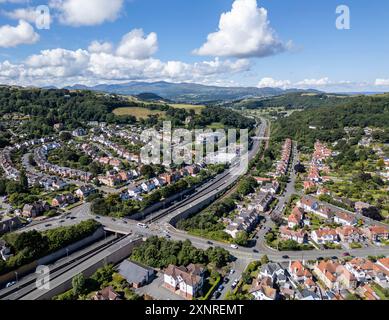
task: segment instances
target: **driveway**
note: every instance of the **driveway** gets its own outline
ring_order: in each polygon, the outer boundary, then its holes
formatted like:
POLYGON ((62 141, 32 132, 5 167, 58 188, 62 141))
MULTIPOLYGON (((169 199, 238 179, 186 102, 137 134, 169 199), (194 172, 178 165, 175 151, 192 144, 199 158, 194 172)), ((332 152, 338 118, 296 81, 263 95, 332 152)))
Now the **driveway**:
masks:
POLYGON ((181 300, 186 300, 180 296, 175 294, 167 289, 163 286, 164 281, 163 280, 163 275, 159 273, 152 283, 149 284, 143 287, 134 290, 138 295, 142 295, 146 294, 152 297, 156 300, 174 300, 172 301, 181 300))

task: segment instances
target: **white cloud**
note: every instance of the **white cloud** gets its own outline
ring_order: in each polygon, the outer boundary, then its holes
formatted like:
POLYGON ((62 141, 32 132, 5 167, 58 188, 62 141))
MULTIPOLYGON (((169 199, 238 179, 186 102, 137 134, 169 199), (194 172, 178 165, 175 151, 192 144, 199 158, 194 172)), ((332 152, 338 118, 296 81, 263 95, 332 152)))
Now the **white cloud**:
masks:
POLYGON ((291 86, 291 81, 287 80, 276 80, 272 78, 268 77, 264 77, 266 78, 262 78, 258 84, 257 87, 262 88, 268 87, 275 88, 287 88, 291 86))
POLYGON ((327 86, 334 83, 331 83, 328 77, 323 77, 325 78, 313 79, 305 79, 296 83, 295 85, 299 87, 305 87, 310 86, 314 87, 323 86, 327 86))
POLYGON ((109 21, 111 22, 117 19, 122 8, 124 0, 51 0, 49 4, 50 6, 59 12, 58 17, 61 24, 73 26, 90 26, 99 25, 105 22, 109 21))
POLYGON ((8 48, 17 46, 23 44, 33 44, 37 42, 40 38, 38 34, 34 30, 32 26, 27 22, 21 19, 16 27, 8 25, 0 26, 0 47, 8 48))
POLYGON ((113 47, 112 43, 106 42, 93 41, 89 46, 88 49, 89 52, 94 53, 111 53, 113 49, 113 47))
POLYGON ((375 82, 375 86, 389 86, 389 79, 376 79, 375 82))
POLYGON ((31 23, 35 23, 36 21, 37 16, 36 9, 34 8, 28 7, 30 8, 19 8, 12 11, 3 11, 2 13, 6 16, 11 19, 18 20, 23 20, 27 21, 31 23))
POLYGON ((270 26, 266 9, 258 7, 257 0, 235 0, 232 6, 232 10, 221 15, 218 32, 208 34, 207 41, 199 49, 193 50, 196 55, 215 56, 250 57, 263 57, 273 55, 281 52, 287 50, 288 46, 280 41, 274 31, 270 26))
POLYGON ((220 77, 223 78, 223 83, 232 83, 229 77, 237 73, 250 70, 251 64, 247 59, 227 60, 216 59, 208 61, 203 61, 190 64, 180 61, 162 61, 151 56, 156 49, 156 34, 155 41, 148 41, 149 36, 145 37, 141 31, 136 30, 124 36, 116 48, 112 43, 94 41, 89 45, 88 49, 68 50, 61 48, 41 51, 39 54, 31 55, 22 64, 13 64, 7 61, 0 65, 0 82, 4 83, 41 86, 46 85, 55 85, 60 86, 77 83, 91 85, 103 82, 112 83, 135 80, 156 81, 161 80, 179 82, 217 83, 220 77))
POLYGON ((135 29, 125 35, 124 35, 116 51, 117 55, 133 59, 145 59, 151 57, 158 49, 158 43, 157 34, 153 32, 146 36, 145 37, 144 33, 142 29, 135 29))

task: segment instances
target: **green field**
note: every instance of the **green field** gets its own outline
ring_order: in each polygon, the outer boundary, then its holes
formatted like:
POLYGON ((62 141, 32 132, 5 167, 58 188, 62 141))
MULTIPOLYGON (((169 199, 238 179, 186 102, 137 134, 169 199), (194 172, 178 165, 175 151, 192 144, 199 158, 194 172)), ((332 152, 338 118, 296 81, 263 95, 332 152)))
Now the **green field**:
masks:
POLYGON ((114 115, 121 116, 130 115, 134 116, 138 119, 146 119, 151 115, 158 115, 162 116, 166 113, 165 112, 157 110, 151 110, 146 108, 136 107, 128 107, 124 108, 118 108, 113 111, 114 115))
POLYGON ((177 109, 193 110, 197 113, 195 114, 200 114, 201 112, 205 107, 204 105, 200 105, 184 104, 170 104, 170 106, 177 109))

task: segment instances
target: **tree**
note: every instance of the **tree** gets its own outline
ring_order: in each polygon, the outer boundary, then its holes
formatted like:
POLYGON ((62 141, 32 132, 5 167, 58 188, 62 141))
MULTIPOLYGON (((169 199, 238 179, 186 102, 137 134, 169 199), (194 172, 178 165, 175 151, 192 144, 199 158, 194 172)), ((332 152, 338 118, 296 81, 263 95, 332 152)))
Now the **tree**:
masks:
POLYGON ((380 212, 378 208, 371 206, 373 207, 365 208, 362 211, 363 216, 367 217, 374 220, 380 221, 384 220, 384 219, 380 212))
POLYGON ((59 136, 62 141, 66 142, 71 140, 72 138, 72 136, 70 132, 64 131, 62 132, 61 132, 59 136))
POLYGON ((263 255, 265 256, 262 256, 261 261, 260 259, 261 265, 263 265, 268 264, 270 261, 267 255, 263 255))
POLYGON ((146 179, 150 179, 154 177, 155 177, 155 173, 153 167, 149 165, 144 165, 141 169, 140 171, 141 175, 145 177, 146 179))
POLYGON ((72 286, 73 294, 76 296, 78 296, 84 293, 86 280, 83 274, 81 273, 77 275, 72 279, 72 286))
POLYGON ((294 168, 294 170, 298 173, 305 173, 306 171, 306 170, 305 166, 300 163, 298 163, 294 168))
POLYGON ((21 170, 20 177, 20 185, 23 192, 27 192, 29 187, 28 179, 24 170, 22 172, 21 170))
POLYGON ((247 246, 249 237, 248 236, 247 232, 243 231, 240 231, 236 236, 235 240, 233 241, 238 245, 243 246, 247 246))

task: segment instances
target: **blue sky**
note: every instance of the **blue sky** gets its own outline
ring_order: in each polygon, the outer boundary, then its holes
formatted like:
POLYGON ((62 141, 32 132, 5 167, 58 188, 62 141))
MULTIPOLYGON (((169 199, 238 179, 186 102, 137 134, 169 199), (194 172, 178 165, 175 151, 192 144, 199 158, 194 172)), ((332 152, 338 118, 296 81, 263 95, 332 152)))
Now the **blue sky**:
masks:
POLYGON ((205 84, 315 88, 330 91, 389 91, 389 70, 388 66, 389 40, 387 42, 389 2, 382 0, 372 0, 367 7, 365 0, 335 1, 331 0, 165 0, 88 0, 57 0, 0 0, 0 83, 31 85, 65 85, 77 83, 89 84, 123 82, 134 80, 154 81, 158 80, 196 82, 205 84), (338 30, 335 26, 336 16, 335 11, 340 4, 348 5, 351 13, 351 30, 338 30), (39 30, 36 26, 35 8, 39 5, 49 5, 51 20, 50 30, 39 30), (224 16, 224 26, 218 27, 223 12, 224 16))

